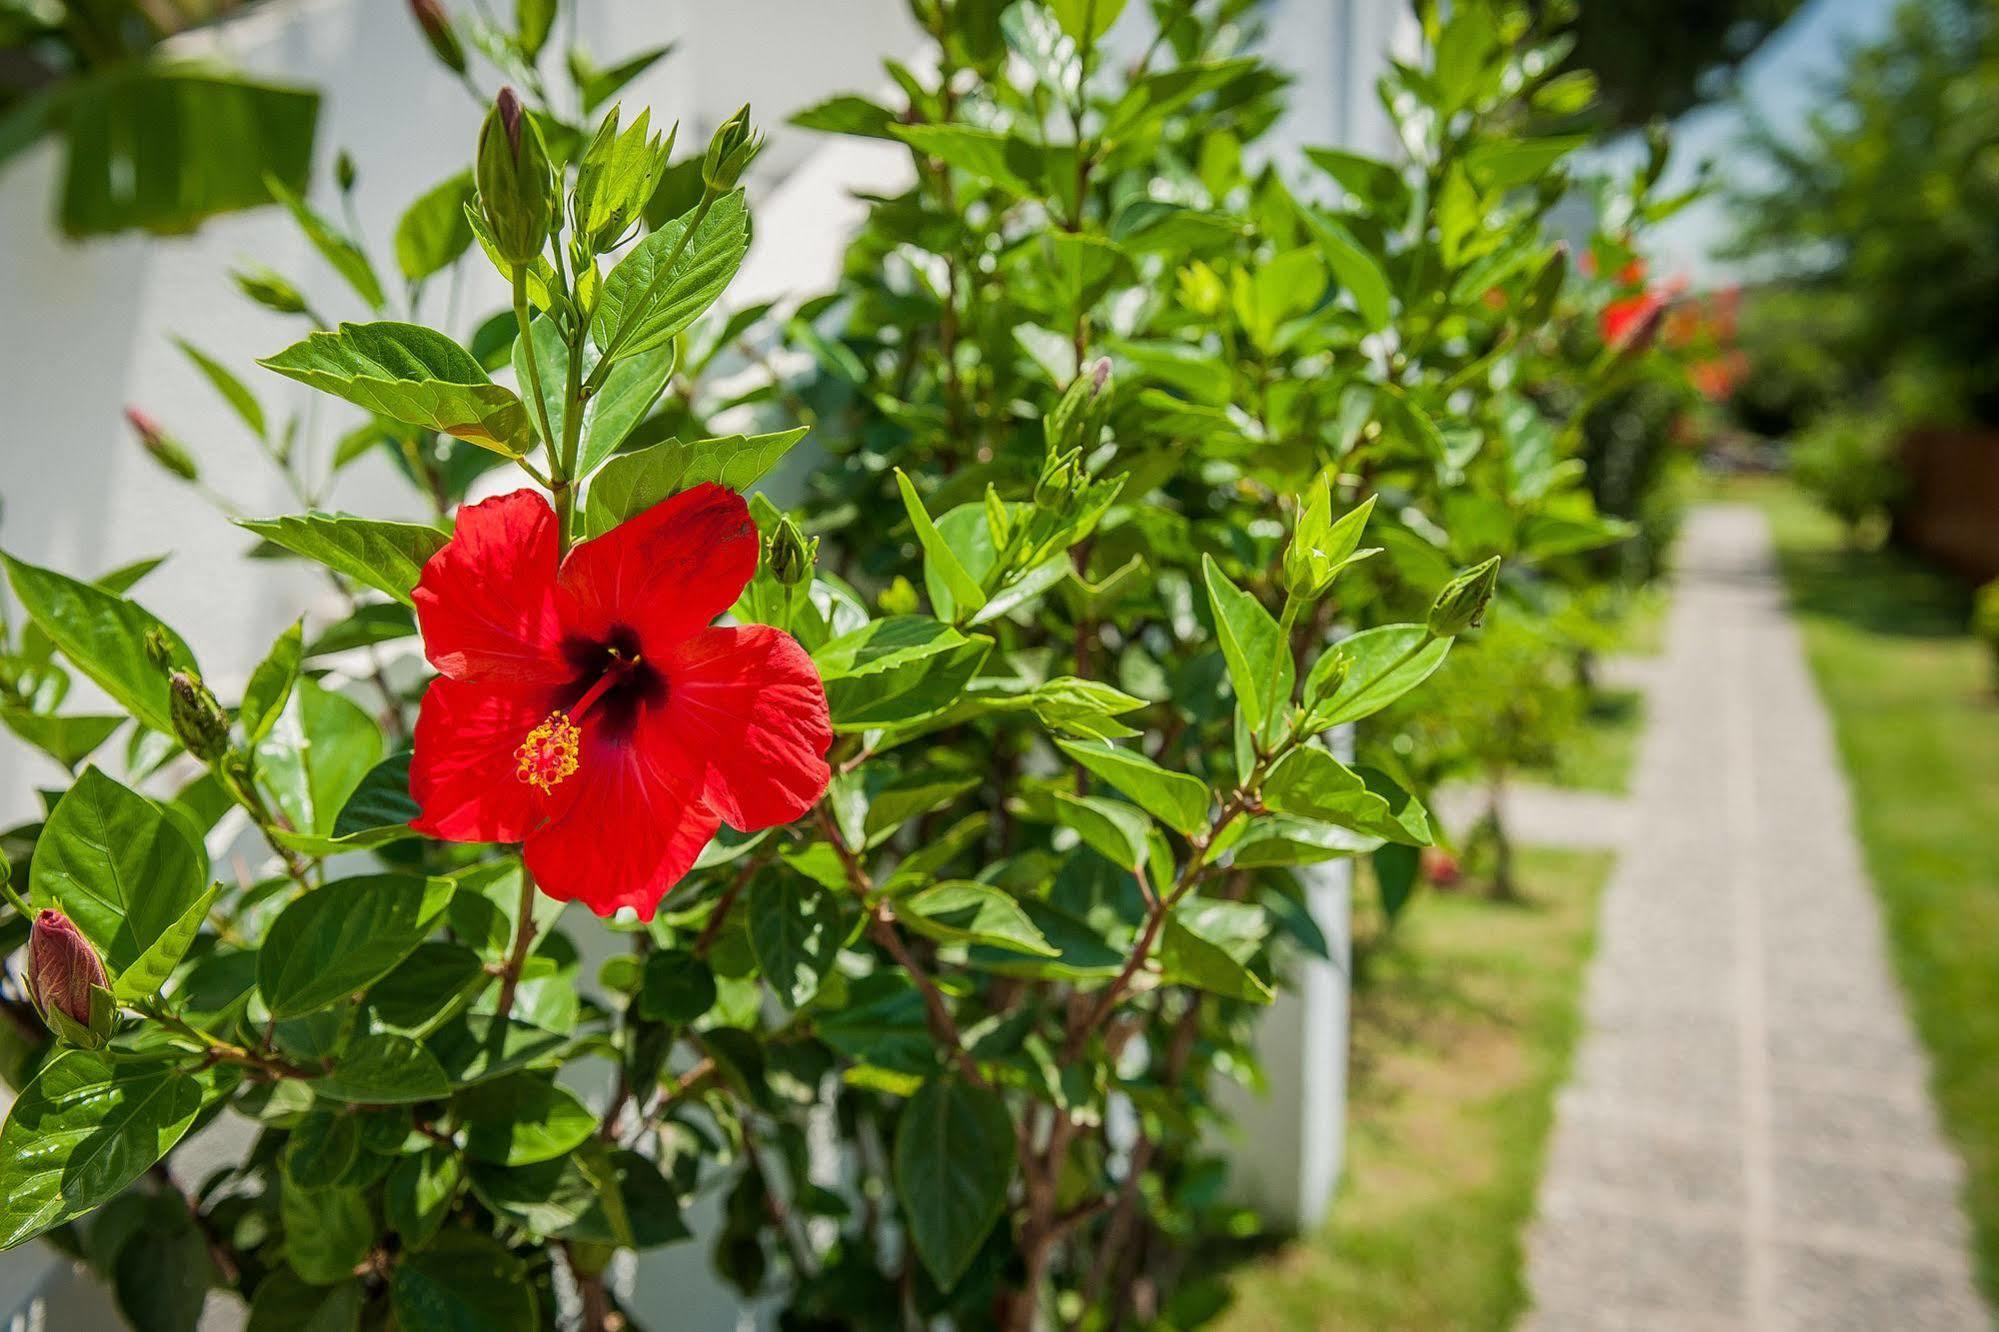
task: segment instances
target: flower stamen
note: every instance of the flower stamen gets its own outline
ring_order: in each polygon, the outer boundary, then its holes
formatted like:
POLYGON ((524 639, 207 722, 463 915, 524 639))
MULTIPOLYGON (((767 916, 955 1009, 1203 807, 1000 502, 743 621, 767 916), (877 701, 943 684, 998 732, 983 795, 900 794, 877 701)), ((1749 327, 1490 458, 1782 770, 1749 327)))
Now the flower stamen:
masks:
POLYGON ((580 763, 580 730, 565 711, 557 708, 530 732, 515 752, 518 778, 548 794, 558 785, 576 772, 580 763))

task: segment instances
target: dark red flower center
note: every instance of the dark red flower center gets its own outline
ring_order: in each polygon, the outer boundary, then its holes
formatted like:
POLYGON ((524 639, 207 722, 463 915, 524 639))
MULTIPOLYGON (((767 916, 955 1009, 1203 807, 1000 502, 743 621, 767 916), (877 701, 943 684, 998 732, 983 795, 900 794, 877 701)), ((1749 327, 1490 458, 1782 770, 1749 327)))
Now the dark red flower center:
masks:
POLYGON ((575 673, 571 681, 556 692, 558 705, 526 736, 515 752, 518 778, 548 793, 578 770, 583 758, 581 723, 589 716, 598 735, 617 743, 630 738, 643 708, 663 704, 668 694, 666 677, 644 658, 638 636, 629 626, 614 626, 600 639, 570 636, 559 646, 575 673))

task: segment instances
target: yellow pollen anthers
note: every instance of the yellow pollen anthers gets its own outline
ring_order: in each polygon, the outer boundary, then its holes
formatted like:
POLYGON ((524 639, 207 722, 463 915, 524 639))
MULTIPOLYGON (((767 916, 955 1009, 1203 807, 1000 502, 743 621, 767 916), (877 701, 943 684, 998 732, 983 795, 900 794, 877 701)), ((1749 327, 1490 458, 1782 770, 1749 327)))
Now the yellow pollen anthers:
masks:
POLYGON ((565 711, 557 708, 530 732, 515 752, 518 763, 517 778, 547 793, 576 772, 580 762, 580 730, 565 711))

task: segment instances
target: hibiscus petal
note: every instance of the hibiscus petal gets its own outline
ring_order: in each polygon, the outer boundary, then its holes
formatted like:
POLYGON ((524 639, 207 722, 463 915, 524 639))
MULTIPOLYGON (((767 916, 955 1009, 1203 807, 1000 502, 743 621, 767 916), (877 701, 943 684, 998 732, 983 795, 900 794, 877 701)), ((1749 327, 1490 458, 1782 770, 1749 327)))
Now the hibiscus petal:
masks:
POLYGON ((526 864, 543 892, 559 900, 580 900, 596 914, 608 917, 627 905, 648 921, 667 892, 685 875, 719 826, 719 817, 701 798, 698 789, 659 769, 637 745, 592 736, 586 723, 583 757, 576 775, 562 786, 575 788, 572 803, 526 841, 526 864))
POLYGON ((556 517, 545 499, 535 491, 521 490, 459 509, 454 537, 429 560, 412 595, 429 661, 442 673, 457 680, 537 684, 559 683, 571 673, 560 652, 561 627, 557 617, 555 587, 559 548, 556 517))
POLYGON ((545 719, 553 704, 544 690, 465 683, 441 676, 430 684, 422 703, 415 731, 410 781, 411 794, 422 813, 410 825, 418 832, 455 842, 508 842, 522 840, 568 798, 560 788, 550 797, 518 776, 517 751, 526 736, 545 719))
POLYGON ((600 641, 617 625, 636 630, 648 655, 663 655, 733 604, 755 572, 758 552, 756 530, 742 496, 716 484, 706 483, 663 501, 602 536, 578 545, 563 563, 559 583, 566 600, 565 619, 572 632, 600 641))
POLYGON ((686 641, 665 664, 669 690, 663 706, 648 710, 639 740, 671 753, 670 765, 697 779, 714 809, 734 828, 750 831, 788 822, 803 815, 823 794, 832 776, 823 757, 833 740, 823 683, 807 652, 790 635, 769 626, 707 628, 686 641))

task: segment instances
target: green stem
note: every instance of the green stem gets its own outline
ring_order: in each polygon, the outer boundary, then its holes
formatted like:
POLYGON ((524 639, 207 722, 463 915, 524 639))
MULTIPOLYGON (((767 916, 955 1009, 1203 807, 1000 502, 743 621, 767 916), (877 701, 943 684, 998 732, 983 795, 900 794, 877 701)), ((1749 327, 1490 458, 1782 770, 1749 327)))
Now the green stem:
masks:
MULTIPOLYGON (((712 190, 706 190, 688 225, 665 260, 656 271, 663 274, 670 273, 673 266, 688 246, 719 196, 712 190)), ((621 330, 604 349, 585 386, 587 396, 593 396, 602 386, 626 338, 625 330, 621 330)))
POLYGON ((542 431, 542 436, 550 454, 552 469, 559 479, 563 474, 559 470, 555 438, 547 412, 540 371, 530 327, 531 319, 526 291, 526 265, 515 265, 513 269, 513 306, 518 332, 524 350, 532 404, 542 431))

